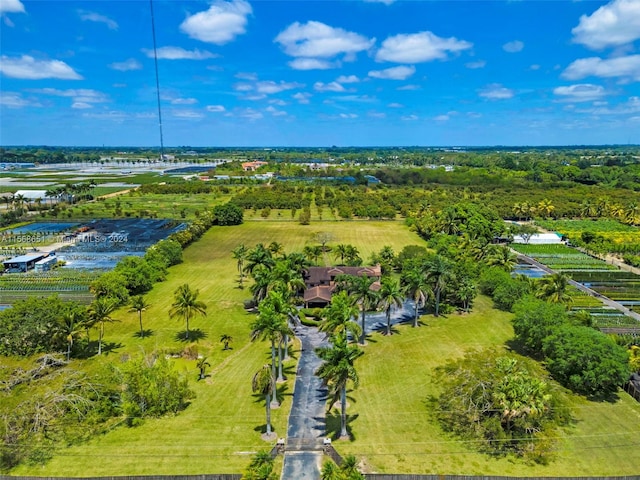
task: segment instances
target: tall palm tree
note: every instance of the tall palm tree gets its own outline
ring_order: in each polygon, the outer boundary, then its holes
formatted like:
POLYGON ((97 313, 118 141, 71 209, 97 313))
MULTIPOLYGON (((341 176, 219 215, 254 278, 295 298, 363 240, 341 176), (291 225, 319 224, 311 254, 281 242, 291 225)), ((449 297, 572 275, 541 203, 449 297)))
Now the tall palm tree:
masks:
POLYGON ((337 279, 339 286, 339 290, 345 289, 354 299, 354 301, 359 307, 361 311, 361 327, 360 344, 364 345, 366 337, 366 327, 365 323, 366 317, 366 312, 370 310, 377 304, 378 298, 378 293, 371 288, 376 279, 365 274, 361 276, 347 275, 339 275, 337 279))
POLYGON ((330 407, 340 398, 341 418, 341 424, 340 437, 348 437, 347 427, 346 400, 347 386, 350 380, 356 389, 359 385, 359 376, 354 366, 355 360, 365 353, 359 349, 357 345, 349 345, 343 337, 335 337, 335 343, 330 347, 321 347, 316 349, 316 353, 323 362, 315 373, 320 378, 326 383, 329 388, 329 395, 330 407))
POLYGON ((267 267, 263 265, 258 265, 253 270, 252 274, 254 282, 250 288, 254 301, 258 304, 264 300, 268 294, 271 281, 271 270, 267 267))
POLYGON ((69 361, 72 347, 75 339, 85 328, 85 318, 78 310, 73 310, 65 313, 60 320, 60 324, 61 330, 64 335, 67 342, 67 350, 66 355, 67 361, 69 361))
POLYGON ((432 297, 433 293, 428 283, 424 274, 417 265, 402 272, 401 277, 401 284, 403 287, 405 292, 414 302, 414 316, 413 327, 418 327, 419 309, 425 305, 427 300, 432 297))
POLYGON ((381 288, 379 292, 379 301, 378 306, 385 311, 387 323, 387 329, 386 334, 391 336, 391 311, 393 307, 402 308, 405 299, 398 281, 388 276, 381 279, 381 288))
POLYGON ((266 412, 266 436, 272 436, 271 415, 271 407, 272 401, 271 397, 275 395, 275 380, 273 377, 272 366, 266 364, 253 376, 252 383, 252 391, 255 393, 259 393, 265 396, 266 412))
POLYGON ((323 318, 319 326, 319 330, 326 333, 332 338, 336 336, 342 336, 346 340, 349 333, 355 339, 359 337, 361 333, 361 329, 357 322, 352 319, 357 318, 359 312, 357 307, 347 292, 343 290, 332 296, 330 305, 323 310, 323 318))
POLYGON ((278 260, 270 274, 270 279, 268 289, 280 292, 288 299, 292 299, 305 289, 305 284, 302 272, 294 269, 289 262, 282 260, 278 260))
POLYGON ((345 258, 348 252, 348 245, 344 244, 339 244, 334 247, 334 255, 336 259, 340 258, 340 265, 344 265, 345 258))
POLYGON ((275 261, 271 253, 264 245, 263 243, 258 244, 252 249, 248 251, 246 258, 247 265, 245 266, 245 270, 253 275, 253 271, 260 265, 264 267, 269 270, 271 270, 275 264, 275 261))
POLYGON ((139 317, 140 333, 141 338, 144 334, 142 319, 142 312, 146 310, 150 305, 146 300, 143 295, 138 295, 131 298, 130 307, 129 312, 137 312, 139 317))
POLYGON ((273 256, 277 257, 283 254, 284 252, 284 247, 281 243, 274 241, 269 244, 268 249, 271 253, 273 256))
POLYGON ((569 276, 563 273, 557 273, 541 278, 538 282, 539 289, 536 295, 537 297, 552 303, 558 303, 569 304, 573 301, 571 295, 566 292, 569 286, 570 278, 569 276))
POLYGON ((183 284, 174 291, 174 301, 169 312, 170 318, 181 317, 186 322, 186 339, 189 339, 189 321, 196 315, 206 316, 207 305, 202 301, 198 300, 199 290, 192 290, 188 284, 183 284))
POLYGON ((117 321, 110 316, 116 309, 118 305, 118 301, 110 297, 98 297, 89 305, 88 312, 90 320, 93 325, 99 325, 99 334, 98 355, 101 355, 102 351, 102 342, 104 335, 104 329, 105 323, 112 323, 117 321))
POLYGON ((505 271, 510 272, 517 263, 517 255, 512 252, 508 247, 502 246, 496 246, 491 253, 486 259, 486 264, 489 266, 495 266, 500 268, 505 271))
POLYGON ((237 267, 239 275, 239 284, 240 288, 243 288, 244 273, 244 262, 246 259, 248 251, 247 247, 243 244, 239 244, 232 252, 233 258, 237 260, 237 267))
POLYGON ((435 255, 426 265, 427 269, 426 274, 427 281, 431 282, 435 298, 435 310, 434 314, 437 318, 439 315, 439 310, 440 300, 442 292, 453 277, 450 262, 440 255, 435 255))

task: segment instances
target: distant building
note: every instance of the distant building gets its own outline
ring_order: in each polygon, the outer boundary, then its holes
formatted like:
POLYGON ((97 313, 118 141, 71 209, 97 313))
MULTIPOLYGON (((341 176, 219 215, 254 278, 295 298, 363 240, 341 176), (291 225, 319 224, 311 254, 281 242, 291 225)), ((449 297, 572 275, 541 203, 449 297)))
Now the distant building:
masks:
POLYGON ((522 244, 559 244, 563 243, 563 239, 562 235, 555 233, 541 233, 532 235, 527 242, 521 235, 515 235, 513 238, 513 243, 522 244))
POLYGON ((27 201, 30 202, 37 200, 38 199, 43 200, 48 197, 46 196, 47 190, 19 190, 14 193, 14 198, 20 195, 27 201))
POLYGON ((57 263, 57 259, 55 255, 51 255, 42 259, 38 261, 34 264, 34 270, 37 272, 43 272, 51 270, 57 263))
POLYGON ((26 272, 34 268, 36 263, 48 255, 45 253, 36 253, 34 254, 27 254, 16 257, 3 261, 5 272, 9 273, 26 272))
POLYGON ((269 164, 267 163, 269 162, 259 161, 253 161, 251 162, 246 162, 242 163, 242 167, 244 171, 255 171, 261 167, 269 164))

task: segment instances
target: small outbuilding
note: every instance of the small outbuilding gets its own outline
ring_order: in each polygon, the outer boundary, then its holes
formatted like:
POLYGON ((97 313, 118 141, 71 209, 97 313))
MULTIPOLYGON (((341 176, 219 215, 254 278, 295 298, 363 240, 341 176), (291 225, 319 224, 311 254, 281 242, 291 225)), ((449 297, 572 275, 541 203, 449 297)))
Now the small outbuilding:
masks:
POLYGON ((46 257, 48 255, 45 253, 35 253, 31 254, 27 254, 16 257, 3 261, 4 268, 6 273, 22 272, 26 272, 31 269, 35 268, 36 263, 46 257))
POLYGON ((55 255, 51 255, 40 260, 35 263, 34 268, 35 272, 43 272, 48 271, 54 268, 57 263, 57 259, 55 255))
POLYGON ((562 235, 555 233, 540 233, 532 235, 527 241, 523 237, 519 235, 514 235, 512 243, 521 244, 530 244, 534 245, 547 244, 559 244, 563 243, 563 239, 562 235))

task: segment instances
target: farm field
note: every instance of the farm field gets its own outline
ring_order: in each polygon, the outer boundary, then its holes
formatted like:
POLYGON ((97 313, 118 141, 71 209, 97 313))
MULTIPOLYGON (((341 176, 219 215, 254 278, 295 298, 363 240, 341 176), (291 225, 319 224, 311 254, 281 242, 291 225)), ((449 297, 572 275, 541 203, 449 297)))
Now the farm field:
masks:
MULTIPOLYGON (((207 318, 195 318, 190 326, 199 339, 192 343, 211 364, 206 381, 196 382, 197 372, 194 360, 176 359, 176 367, 188 374, 197 396, 189 407, 176 417, 145 421, 141 427, 116 429, 84 445, 63 449, 43 467, 23 465, 10 472, 14 475, 81 476, 88 471, 97 476, 218 473, 240 472, 247 466, 251 452, 271 446, 259 438, 265 420, 263 403, 251 394, 251 376, 268 358, 268 345, 264 342, 254 344, 249 341, 249 325, 255 316, 243 310, 242 303, 250 294, 236 287, 236 263, 229 252, 241 243, 247 246, 275 241, 283 244, 286 252, 302 250, 316 232, 332 233, 335 242, 356 245, 364 259, 387 244, 397 252, 405 245, 424 243, 401 222, 317 222, 305 227, 290 221, 248 221, 238 227, 213 227, 202 239, 185 250, 184 263, 171 268, 167 281, 156 285, 147 297, 151 306, 143 315, 144 328, 151 330, 151 335, 139 339, 137 315, 124 308, 113 315, 120 321, 106 327, 107 354, 84 361, 90 371, 103 362, 118 362, 126 356, 157 350, 178 354, 190 346, 176 335, 185 328, 180 321, 167 318, 174 288, 188 281, 208 306, 207 318), (232 351, 223 351, 219 338, 223 333, 233 336, 232 351)), ((618 403, 590 402, 580 397, 570 397, 576 421, 559 443, 558 459, 547 466, 530 466, 505 459, 494 459, 471 452, 469 446, 452 440, 437 427, 427 412, 424 401, 438 390, 431 380, 432 369, 472 348, 501 347, 513 336, 509 314, 491 309, 489 299, 478 297, 471 315, 454 314, 436 319, 425 315, 422 328, 398 327, 398 334, 388 338, 374 333, 367 343, 365 356, 357 361, 362 387, 349 395, 353 441, 335 441, 339 453, 353 453, 364 460, 371 471, 391 472, 526 475, 635 474, 640 456, 636 440, 640 425, 640 405, 621 393, 618 403)), ((273 411, 274 427, 279 436, 284 436, 299 345, 292 346, 287 383, 282 385, 283 407, 273 411)), ((75 360, 72 367, 84 365, 75 360)))

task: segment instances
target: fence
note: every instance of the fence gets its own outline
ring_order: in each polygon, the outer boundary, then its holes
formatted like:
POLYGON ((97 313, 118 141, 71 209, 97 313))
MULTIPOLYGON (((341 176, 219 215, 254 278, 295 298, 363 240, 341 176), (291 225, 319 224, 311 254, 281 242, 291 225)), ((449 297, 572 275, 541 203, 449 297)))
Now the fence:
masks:
MULTIPOLYGON (((160 475, 138 476, 116 476, 94 477, 74 477, 74 480, 241 480, 242 476, 241 474, 203 474, 199 475, 160 475)), ((61 477, 43 477, 21 476, 4 476, 0 475, 0 479, 5 480, 61 480, 61 477)))
POLYGON ((630 476, 591 477, 517 477, 495 476, 475 476, 453 475, 408 475, 386 474, 365 474, 366 480, 638 480, 638 475, 630 476))
POLYGON ((639 390, 630 382, 629 382, 624 386, 624 390, 629 394, 636 400, 640 402, 640 390, 639 390))

